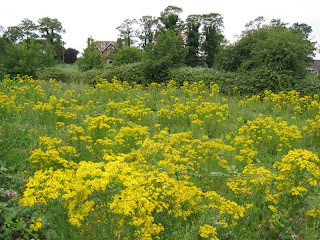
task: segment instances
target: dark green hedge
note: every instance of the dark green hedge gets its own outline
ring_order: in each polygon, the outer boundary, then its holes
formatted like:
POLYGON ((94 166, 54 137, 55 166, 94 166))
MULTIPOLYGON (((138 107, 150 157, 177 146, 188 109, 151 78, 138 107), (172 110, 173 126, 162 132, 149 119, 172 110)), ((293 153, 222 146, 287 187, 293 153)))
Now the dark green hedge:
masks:
MULTIPOLYGON (((193 82, 204 81, 207 85, 211 82, 217 83, 220 87, 221 91, 226 94, 231 95, 235 92, 243 94, 254 94, 261 93, 267 89, 275 92, 295 90, 299 91, 304 95, 311 95, 320 92, 320 81, 319 76, 308 73, 304 79, 293 79, 288 75, 275 73, 267 70, 269 69, 262 69, 258 71, 244 72, 227 72, 214 69, 204 68, 180 67, 182 68, 174 68, 169 70, 168 79, 163 79, 163 83, 172 79, 182 85, 184 81, 193 82)), ((95 84, 97 79, 101 77, 110 80, 115 76, 120 80, 130 82, 148 84, 145 77, 142 63, 134 63, 130 64, 125 64, 117 66, 108 65, 105 69, 99 70, 91 70, 84 72, 72 72, 56 67, 48 67, 38 73, 38 78, 46 80, 53 78, 63 82, 79 82, 91 84, 95 84)))

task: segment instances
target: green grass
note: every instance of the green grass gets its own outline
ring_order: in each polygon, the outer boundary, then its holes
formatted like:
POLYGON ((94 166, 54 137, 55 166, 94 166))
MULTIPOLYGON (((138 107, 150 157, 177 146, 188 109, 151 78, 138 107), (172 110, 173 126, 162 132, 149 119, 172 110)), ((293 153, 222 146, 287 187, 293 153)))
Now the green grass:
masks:
POLYGON ((76 64, 70 64, 60 63, 62 64, 58 64, 56 67, 67 71, 71 73, 80 73, 80 71, 77 66, 76 64))

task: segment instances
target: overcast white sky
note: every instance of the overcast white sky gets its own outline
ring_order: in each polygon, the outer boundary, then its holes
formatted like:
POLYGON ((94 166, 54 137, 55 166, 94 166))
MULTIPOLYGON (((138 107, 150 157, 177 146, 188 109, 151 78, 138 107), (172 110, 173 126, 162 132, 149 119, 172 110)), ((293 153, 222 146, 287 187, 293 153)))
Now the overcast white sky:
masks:
MULTIPOLYGON (((35 22, 40 18, 44 17, 57 18, 62 24, 66 32, 63 36, 66 48, 70 47, 82 52, 86 45, 87 38, 91 36, 96 40, 116 40, 118 36, 117 27, 122 24, 124 20, 134 18, 138 19, 145 15, 160 16, 160 12, 170 5, 181 7, 184 10, 181 16, 183 20, 191 14, 218 13, 222 15, 224 22, 224 34, 227 40, 232 41, 235 35, 239 35, 245 28, 245 24, 259 16, 265 16, 268 23, 272 18, 280 19, 284 22, 291 24, 296 22, 305 23, 313 27, 313 31, 312 36, 314 41, 320 42, 320 0, 306 0, 302 1, 292 0, 266 0, 262 1, 254 0, 226 0, 222 1, 206 0, 163 0, 159 1, 145 0, 91 0, 87 1, 75 0, 1 0, 0 9, 0 25, 6 28, 9 26, 15 26, 19 24, 23 18, 27 18, 35 22)), ((320 60, 320 53, 315 57, 320 60)))

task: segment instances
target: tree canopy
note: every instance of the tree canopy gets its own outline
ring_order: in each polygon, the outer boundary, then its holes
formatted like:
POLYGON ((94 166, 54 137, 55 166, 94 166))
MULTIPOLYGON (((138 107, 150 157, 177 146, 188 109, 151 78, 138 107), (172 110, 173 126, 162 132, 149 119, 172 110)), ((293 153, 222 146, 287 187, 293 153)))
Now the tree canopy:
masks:
POLYGON ((106 62, 105 58, 104 57, 101 52, 97 49, 96 45, 96 41, 90 37, 87 40, 87 46, 84 50, 83 56, 79 58, 78 59, 76 63, 81 71, 87 71, 93 69, 101 69, 105 66, 106 62))
POLYGON ((311 30, 309 26, 305 25, 295 24, 291 27, 279 20, 273 20, 268 24, 264 24, 264 18, 261 17, 247 24, 247 28, 242 34, 239 40, 234 44, 227 47, 224 53, 224 59, 222 62, 223 68, 230 71, 241 70, 252 70, 263 67, 266 67, 274 71, 289 74, 293 76, 304 76, 311 59, 310 57, 315 49, 314 43, 307 39, 311 30))
POLYGON ((62 37, 62 34, 65 33, 65 29, 62 27, 62 23, 56 18, 45 17, 39 19, 37 24, 29 19, 23 19, 19 25, 15 26, 10 26, 6 29, 4 31, 3 37, 15 44, 25 42, 25 41, 29 43, 30 39, 37 40, 37 42, 44 44, 42 45, 50 44, 54 47, 55 55, 56 60, 63 60, 64 44, 62 37))
POLYGON ((112 55, 113 65, 119 65, 132 63, 141 61, 143 57, 143 54, 142 50, 136 47, 124 47, 119 49, 112 55))
POLYGON ((180 67, 184 65, 187 50, 184 46, 181 36, 176 34, 174 30, 169 29, 158 37, 156 44, 151 44, 147 45, 146 49, 145 58, 143 62, 144 70, 146 77, 147 81, 156 81, 160 82, 167 78, 168 72, 170 68, 180 67))

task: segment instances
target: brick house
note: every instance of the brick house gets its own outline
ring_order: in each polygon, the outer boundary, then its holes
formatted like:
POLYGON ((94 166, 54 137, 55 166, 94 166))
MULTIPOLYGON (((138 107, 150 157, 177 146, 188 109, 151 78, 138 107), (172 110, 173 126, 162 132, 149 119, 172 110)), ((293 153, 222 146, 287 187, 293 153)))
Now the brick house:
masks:
POLYGON ((111 53, 115 50, 116 50, 116 42, 112 41, 96 41, 96 45, 100 52, 105 56, 107 64, 112 63, 111 53))

